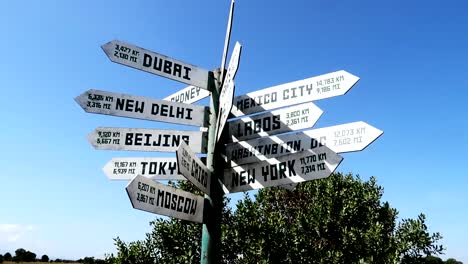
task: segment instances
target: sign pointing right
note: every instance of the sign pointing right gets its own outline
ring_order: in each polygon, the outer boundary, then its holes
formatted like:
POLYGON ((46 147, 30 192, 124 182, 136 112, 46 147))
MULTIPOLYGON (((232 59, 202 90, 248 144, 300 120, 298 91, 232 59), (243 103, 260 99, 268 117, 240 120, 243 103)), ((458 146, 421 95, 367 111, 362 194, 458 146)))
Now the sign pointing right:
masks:
POLYGON ((275 186, 279 186, 287 184, 300 182, 327 177, 334 172, 342 160, 342 157, 335 153, 325 146, 320 147, 312 150, 305 150, 294 154, 278 157, 278 158, 254 163, 246 164, 224 170, 224 184, 230 193, 275 186))
POLYGON ((231 114, 237 117, 244 115, 260 112, 286 106, 338 96, 344 94, 352 88, 360 78, 342 70, 330 73, 306 79, 270 87, 243 95, 235 97, 231 111, 231 114))
POLYGON ((333 151, 337 153, 342 153, 362 150, 384 133, 380 130, 364 122, 361 121, 334 126, 316 129, 307 130, 295 133, 285 134, 255 139, 233 143, 226 146, 226 154, 227 160, 233 167, 243 164, 255 162, 290 154, 308 149, 313 149, 325 145, 333 151))

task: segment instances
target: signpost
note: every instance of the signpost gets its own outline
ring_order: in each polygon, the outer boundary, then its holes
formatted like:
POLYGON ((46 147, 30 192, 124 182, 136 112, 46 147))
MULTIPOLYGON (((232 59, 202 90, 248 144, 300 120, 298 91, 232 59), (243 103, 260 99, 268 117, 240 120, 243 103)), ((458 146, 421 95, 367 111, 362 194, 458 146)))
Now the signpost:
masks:
POLYGON ((203 222, 204 198, 200 196, 189 193, 170 186, 164 185, 142 176, 137 176, 127 185, 126 190, 133 207, 133 208, 153 213, 173 217, 184 220, 201 223, 203 222))
POLYGON ((343 158, 324 146, 311 150, 306 150, 293 154, 255 163, 245 164, 241 166, 230 168, 224 170, 224 184, 230 193, 245 191, 274 186, 279 186, 290 183, 296 183, 316 179, 328 177, 338 166, 343 158))
POLYGON ((211 171, 206 167, 203 163, 193 152, 185 142, 181 142, 176 152, 177 157, 177 161, 179 172, 182 175, 191 182, 198 188, 206 194, 210 195, 210 187, 212 179, 211 171))
POLYGON ((169 57, 164 55, 141 48, 128 43, 116 40, 112 40, 101 47, 111 61, 117 63, 144 71, 161 76, 184 83, 206 89, 208 89, 208 79, 209 71, 198 67, 169 57))
POLYGON ((168 130, 152 129, 100 127, 88 135, 88 141, 92 144, 95 149, 106 150, 119 150, 142 151, 152 151, 173 152, 177 150, 179 144, 184 141, 197 153, 202 153, 206 152, 206 133, 199 131, 182 131, 168 130))
POLYGON ((163 99, 164 100, 175 102, 190 104, 200 100, 209 96, 210 96, 210 92, 207 90, 203 89, 199 87, 191 86, 189 86, 175 93, 168 96, 163 99))
POLYGON ((218 116, 218 123, 216 127, 216 141, 218 141, 221 136, 223 129, 228 117, 232 107, 233 98, 234 94, 234 78, 238 70, 241 52, 241 46, 239 42, 237 42, 233 50, 227 71, 226 77, 225 77, 219 98, 219 104, 220 104, 218 116))
POLYGON ((313 126, 324 112, 312 103, 304 103, 306 104, 297 105, 253 116, 251 116, 229 122, 229 140, 234 142, 277 134, 287 132, 308 128, 313 126))
POLYGON ((359 78, 345 71, 342 70, 289 83, 283 84, 249 93, 245 95, 238 96, 234 98, 233 106, 231 112, 236 117, 286 106, 296 104, 343 95, 353 87, 358 82, 359 78))
POLYGON ((91 113, 101 114, 125 117, 165 122, 179 124, 197 126, 205 126, 207 119, 209 110, 207 107, 180 103, 137 96, 128 95, 96 90, 89 90, 74 99, 86 112, 91 113))
POLYGON ((316 129, 308 130, 300 132, 261 138, 229 144, 226 147, 226 158, 231 167, 249 163, 256 162, 291 154, 308 149, 315 149, 324 145, 337 153, 341 153, 357 151, 361 151, 384 133, 382 131, 364 122, 360 121, 346 124, 316 129))
POLYGON ((96 90, 89 90, 75 99, 86 112, 196 126, 201 130, 179 131, 156 129, 99 127, 88 136, 88 140, 96 149, 115 150, 176 152, 177 158, 148 157, 144 158, 114 158, 104 166, 103 171, 112 180, 131 180, 125 189, 134 208, 179 219, 202 223, 201 263, 217 263, 220 259, 221 228, 224 194, 218 181, 222 181, 228 190, 232 193, 274 186, 280 186, 327 177, 335 170, 342 160, 338 153, 362 150, 380 136, 383 132, 363 122, 359 122, 292 133, 288 132, 312 127, 323 112, 311 102, 345 94, 359 81, 358 77, 342 70, 264 89, 234 97, 234 81, 239 65, 242 46, 237 42, 232 52, 228 67, 225 72, 226 57, 229 46, 235 0, 231 0, 231 5, 220 69, 210 71, 115 39, 101 47, 111 61, 191 85, 161 100, 96 90), (158 183, 154 180, 179 180, 187 178, 207 195, 203 197, 158 183), (256 114, 229 122, 229 140, 221 136, 229 115, 235 117, 256 114), (210 95, 210 108, 190 104, 210 95), (220 154, 214 150, 225 146, 227 166, 218 158, 220 154), (206 153, 206 166, 194 153, 206 153))
POLYGON ((103 170, 107 177, 112 180, 132 180, 135 176, 140 175, 153 180, 186 180, 186 178, 178 173, 177 158, 148 157, 140 158, 130 157, 132 158, 114 158, 107 163, 103 168, 103 170))

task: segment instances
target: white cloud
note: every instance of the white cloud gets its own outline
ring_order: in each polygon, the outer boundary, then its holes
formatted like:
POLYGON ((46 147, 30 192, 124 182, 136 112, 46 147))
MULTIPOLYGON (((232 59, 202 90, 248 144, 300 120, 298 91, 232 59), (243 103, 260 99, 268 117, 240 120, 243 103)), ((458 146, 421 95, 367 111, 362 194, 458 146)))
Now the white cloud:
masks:
POLYGON ((0 242, 5 242, 10 243, 15 242, 21 239, 24 235, 33 230, 35 228, 31 225, 8 224, 0 224, 0 242))

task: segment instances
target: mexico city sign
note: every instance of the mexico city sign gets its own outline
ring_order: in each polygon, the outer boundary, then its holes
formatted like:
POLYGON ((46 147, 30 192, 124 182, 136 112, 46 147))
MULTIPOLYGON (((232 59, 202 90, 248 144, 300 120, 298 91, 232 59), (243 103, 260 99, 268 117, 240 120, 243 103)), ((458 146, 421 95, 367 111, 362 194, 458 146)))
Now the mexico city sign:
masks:
POLYGON ((243 95, 235 97, 231 111, 231 114, 237 117, 244 115, 260 112, 286 106, 338 96, 346 93, 358 82, 359 78, 345 71, 341 70, 339 71, 330 73, 284 84, 260 90, 243 95))

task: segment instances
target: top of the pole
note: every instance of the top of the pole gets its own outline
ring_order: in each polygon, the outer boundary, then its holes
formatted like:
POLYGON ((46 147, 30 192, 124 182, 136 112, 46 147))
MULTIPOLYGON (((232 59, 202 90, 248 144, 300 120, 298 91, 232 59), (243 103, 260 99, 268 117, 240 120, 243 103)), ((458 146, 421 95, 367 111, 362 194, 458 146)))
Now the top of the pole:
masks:
POLYGON ((234 10, 234 6, 235 0, 231 0, 230 12, 229 15, 226 33, 224 47, 221 65, 221 70, 220 81, 223 82, 225 66, 226 61, 227 53, 229 46, 231 32, 233 15, 234 10))

